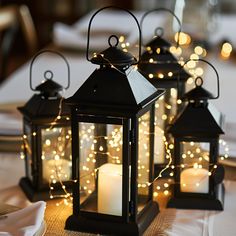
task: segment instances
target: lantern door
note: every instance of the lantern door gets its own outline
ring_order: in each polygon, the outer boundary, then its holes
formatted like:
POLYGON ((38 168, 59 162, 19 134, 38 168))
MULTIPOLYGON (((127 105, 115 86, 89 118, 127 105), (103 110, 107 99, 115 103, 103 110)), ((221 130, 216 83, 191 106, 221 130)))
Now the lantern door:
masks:
POLYGON ((214 159, 212 156, 214 151, 212 147, 212 141, 209 139, 196 138, 194 139, 182 139, 176 143, 177 147, 177 151, 179 154, 176 153, 176 157, 178 158, 179 162, 177 160, 176 171, 177 178, 176 180, 179 185, 178 191, 180 195, 192 196, 196 195, 197 196, 208 196, 212 192, 211 175, 214 168, 214 159))
POLYGON ((78 150, 74 150, 73 154, 78 152, 78 162, 75 169, 78 181, 77 187, 78 187, 74 202, 79 200, 79 211, 90 215, 99 215, 116 216, 112 218, 128 217, 128 207, 130 195, 129 193, 130 185, 129 154, 130 156, 129 147, 128 134, 129 130, 128 125, 128 121, 120 118, 104 118, 84 116, 78 116, 77 138, 73 141, 73 146, 78 150))
POLYGON ((39 132, 40 134, 39 140, 40 148, 39 157, 41 164, 41 186, 48 186, 52 187, 56 185, 64 185, 62 184, 72 179, 72 166, 71 143, 71 130, 70 126, 62 125, 46 126, 40 126, 39 132))
MULTIPOLYGON (((165 88, 165 94, 164 94, 156 101, 155 106, 155 133, 157 134, 154 141, 154 157, 155 171, 155 175, 158 175, 159 173, 164 167, 168 161, 166 158, 165 151, 165 137, 168 141, 169 142, 173 142, 172 138, 171 137, 168 133, 166 133, 167 128, 171 123, 178 113, 179 112, 181 111, 183 107, 180 100, 178 98, 182 96, 185 89, 184 83, 180 83, 179 87, 182 89, 177 89, 177 85, 173 82, 171 85, 174 87, 169 88, 165 88)), ((164 88, 164 84, 163 82, 163 86, 164 88)))

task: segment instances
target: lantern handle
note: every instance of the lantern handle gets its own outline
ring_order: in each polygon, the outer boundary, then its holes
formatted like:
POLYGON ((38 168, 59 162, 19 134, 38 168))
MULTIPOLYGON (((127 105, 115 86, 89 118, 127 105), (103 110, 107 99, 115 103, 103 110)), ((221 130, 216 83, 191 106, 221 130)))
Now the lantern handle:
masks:
MULTIPOLYGON (((215 67, 209 62, 203 59, 199 59, 201 58, 197 59, 190 59, 186 61, 183 65, 183 67, 190 61, 201 61, 209 65, 214 71, 216 75, 217 83, 217 94, 216 96, 211 98, 211 99, 215 99, 219 98, 220 94, 220 88, 219 75, 215 67)), ((202 78, 198 76, 195 80, 195 85, 198 86, 202 86, 203 82, 203 79, 202 78), (200 81, 200 85, 196 82, 199 81, 200 81)))
MULTIPOLYGON (((177 16, 176 16, 174 12, 166 8, 157 8, 146 12, 142 17, 140 21, 140 25, 141 31, 142 33, 142 29, 144 18, 149 14, 156 11, 164 11, 168 12, 175 18, 178 23, 179 27, 177 37, 176 48, 180 47, 179 46, 180 36, 180 34, 182 30, 181 22, 177 16)), ((161 27, 157 27, 155 30, 155 35, 158 36, 162 36, 164 32, 163 28, 161 27), (162 32, 161 33, 161 35, 158 35, 158 31, 162 32)))
MULTIPOLYGON (((141 54, 141 29, 138 21, 134 14, 130 11, 121 7, 115 6, 107 6, 102 8, 101 8, 94 13, 91 18, 89 22, 88 28, 87 45, 86 53, 86 57, 88 61, 92 61, 91 60, 89 57, 90 38, 90 33, 92 22, 94 18, 97 14, 103 10, 110 8, 113 8, 125 11, 126 12, 131 15, 134 19, 137 25, 139 33, 139 51, 138 58, 140 58, 141 54)), ((112 35, 113 37, 115 36, 113 35, 112 35)), ((139 62, 135 63, 138 64, 138 63, 139 62)), ((110 37, 109 38, 110 40, 110 37)))
MULTIPOLYGON (((42 50, 35 54, 30 64, 30 70, 29 74, 30 78, 30 87, 32 91, 37 91, 35 90, 37 89, 33 88, 32 81, 32 74, 33 64, 38 56, 39 56, 44 53, 51 53, 56 54, 62 58, 66 64, 67 68, 68 79, 67 86, 63 88, 67 90, 69 88, 70 84, 70 69, 69 64, 65 56, 60 53, 59 52, 48 49, 45 50, 42 50)), ((52 79, 53 77, 53 72, 49 70, 46 70, 44 73, 44 77, 47 79, 52 79)))

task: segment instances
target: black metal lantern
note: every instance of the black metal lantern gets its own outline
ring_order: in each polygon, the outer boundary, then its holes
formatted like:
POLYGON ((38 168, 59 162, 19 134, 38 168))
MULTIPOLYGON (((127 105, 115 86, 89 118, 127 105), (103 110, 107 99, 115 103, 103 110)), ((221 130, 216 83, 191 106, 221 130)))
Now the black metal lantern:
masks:
MULTIPOLYGON (((141 75, 133 65, 138 62, 130 53, 117 49, 118 41, 117 36, 113 35, 109 38, 109 48, 90 59, 88 58, 90 29, 92 20, 96 14, 109 7, 105 7, 97 11, 92 17, 89 24, 88 33, 87 59, 93 63, 101 66, 95 70, 75 94, 66 101, 71 107, 72 143, 73 179, 75 179, 73 190, 73 214, 67 219, 65 228, 71 230, 96 233, 120 235, 141 235, 145 230, 159 211, 158 204, 152 200, 153 191, 152 189, 153 173, 154 109, 154 103, 164 90, 158 90, 141 75)), ((124 10, 134 17, 140 31, 138 21, 131 12, 124 10)))
MULTIPOLYGON (((154 159, 155 163, 155 174, 157 174, 165 165, 167 161, 165 157, 165 147, 164 143, 163 138, 163 134, 167 136, 166 131, 166 127, 173 119, 181 108, 181 100, 178 98, 181 98, 185 92, 185 82, 190 76, 183 68, 175 57, 170 51, 170 43, 163 39, 162 36, 164 32, 163 28, 159 27, 155 29, 155 35, 153 39, 145 46, 145 50, 142 54, 139 64, 139 71, 157 88, 162 88, 166 90, 165 94, 158 100, 155 107, 156 112, 155 129, 157 133, 161 133, 162 135, 158 136, 155 142, 155 155, 154 159)), ((157 11, 166 11, 172 14, 176 19, 179 25, 178 38, 176 48, 180 47, 178 44, 181 31, 181 24, 179 20, 175 14, 171 11, 167 9, 163 8, 159 8, 146 12, 142 17, 140 25, 142 26, 145 18, 151 13, 157 11)))
POLYGON ((64 88, 60 85, 52 80, 53 72, 48 70, 44 72, 44 81, 35 88, 33 88, 32 81, 32 72, 33 64, 38 57, 43 53, 52 53, 60 56, 66 63, 68 75, 68 83, 65 89, 69 88, 70 78, 69 64, 64 56, 57 52, 49 50, 44 50, 35 55, 30 65, 30 87, 33 91, 37 91, 24 106, 18 108, 23 115, 23 131, 24 151, 26 175, 20 181, 20 185, 28 198, 32 201, 52 198, 59 195, 69 197, 69 194, 66 189, 71 183, 72 168, 71 145, 71 132, 69 116, 70 114, 70 109, 64 102, 64 98, 60 95, 60 91, 64 88))
POLYGON ((219 77, 215 68, 207 61, 200 59, 198 59, 212 66, 217 76, 217 83, 218 89, 217 96, 214 97, 212 94, 202 87, 203 80, 198 76, 195 81, 196 87, 184 95, 184 99, 188 101, 188 105, 172 124, 169 129, 169 133, 173 135, 174 139, 175 182, 174 189, 174 197, 168 202, 168 207, 217 210, 223 210, 224 187, 222 183, 224 176, 224 170, 222 166, 217 163, 219 148, 219 135, 224 133, 221 127, 222 120, 220 118, 220 114, 213 110, 212 105, 208 103, 208 99, 215 99, 219 97, 219 77))

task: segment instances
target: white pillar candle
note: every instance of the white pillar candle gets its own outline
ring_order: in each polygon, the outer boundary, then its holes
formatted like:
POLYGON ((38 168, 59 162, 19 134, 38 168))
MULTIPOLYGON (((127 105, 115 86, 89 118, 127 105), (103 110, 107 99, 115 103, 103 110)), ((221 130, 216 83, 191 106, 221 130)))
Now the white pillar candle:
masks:
POLYGON ((122 165, 116 164, 112 164, 108 163, 101 166, 98 171, 98 212, 101 213, 120 216, 122 215, 122 165))
POLYGON ((72 170, 71 168, 72 164, 70 160, 63 159, 55 160, 54 159, 48 160, 44 159, 46 160, 42 160, 43 174, 42 172, 44 181, 49 182, 50 178, 52 181, 52 175, 57 181, 58 179, 58 175, 55 173, 57 172, 62 175, 59 176, 61 181, 67 181, 70 179, 72 170))
POLYGON ((209 191, 209 179, 208 170, 203 168, 189 168, 183 170, 180 175, 180 180, 181 192, 204 193, 208 193, 209 191))

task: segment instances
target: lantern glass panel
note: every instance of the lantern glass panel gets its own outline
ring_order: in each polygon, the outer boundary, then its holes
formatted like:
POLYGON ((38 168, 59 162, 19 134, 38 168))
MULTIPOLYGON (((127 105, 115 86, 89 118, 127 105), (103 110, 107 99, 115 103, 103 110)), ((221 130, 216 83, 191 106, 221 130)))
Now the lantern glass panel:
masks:
POLYGON ((26 168, 27 173, 27 177, 32 181, 33 181, 32 170, 32 133, 30 125, 29 126, 26 122, 24 129, 25 129, 24 132, 26 136, 24 140, 25 144, 24 146, 25 146, 26 161, 27 169, 26 168))
POLYGON ((138 211, 141 211, 149 199, 150 190, 148 184, 150 180, 150 110, 143 115, 139 118, 139 122, 138 131, 139 132, 138 139, 138 191, 138 211))
POLYGON ((180 153, 181 163, 180 170, 181 168, 180 175, 180 180, 181 192, 202 193, 209 193, 209 162, 210 144, 206 142, 180 142, 180 153))
POLYGON ((52 128, 45 128, 41 130, 42 140, 41 139, 42 145, 42 151, 41 155, 42 163, 42 171, 43 181, 45 184, 57 181, 70 181, 72 174, 71 172, 72 168, 71 145, 71 131, 69 127, 54 127, 52 128))
POLYGON ((79 122, 79 158, 80 162, 79 166, 80 196, 80 209, 83 210, 111 215, 122 216, 122 180, 123 182, 122 171, 123 166, 122 161, 123 129, 122 125, 114 124, 93 123, 79 122))
POLYGON ((155 142, 154 149, 155 147, 154 156, 154 163, 158 164, 162 164, 165 163, 165 146, 163 136, 165 135, 164 131, 166 130, 166 126, 170 123, 177 113, 177 89, 173 88, 169 89, 166 89, 166 90, 165 94, 161 96, 155 104, 155 133, 157 134, 155 138, 155 142))

